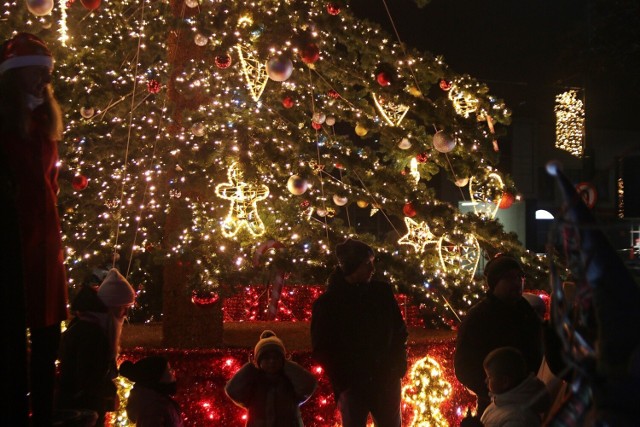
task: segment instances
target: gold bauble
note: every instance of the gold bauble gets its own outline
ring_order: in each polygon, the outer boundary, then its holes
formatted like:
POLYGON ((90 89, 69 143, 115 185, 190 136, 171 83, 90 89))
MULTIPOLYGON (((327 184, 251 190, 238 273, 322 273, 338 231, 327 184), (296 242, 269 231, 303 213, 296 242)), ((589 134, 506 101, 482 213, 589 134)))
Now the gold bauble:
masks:
POLYGON ((355 131, 357 135, 361 137, 365 136, 368 132, 368 129, 364 126, 360 124, 357 124, 355 128, 355 131))
POLYGON ((367 201, 363 200, 359 200, 356 202, 358 207, 363 208, 364 208, 368 207, 369 203, 367 201))

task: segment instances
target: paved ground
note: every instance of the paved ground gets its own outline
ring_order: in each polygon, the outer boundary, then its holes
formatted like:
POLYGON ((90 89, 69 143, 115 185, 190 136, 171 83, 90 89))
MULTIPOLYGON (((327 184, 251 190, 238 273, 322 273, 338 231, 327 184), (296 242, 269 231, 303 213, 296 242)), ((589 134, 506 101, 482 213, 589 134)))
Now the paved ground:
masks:
MULTIPOLYGON (((224 346, 234 348, 234 347, 251 348, 255 346, 261 332, 265 329, 271 329, 282 339, 288 350, 310 350, 309 322, 271 322, 261 321, 259 322, 241 322, 225 323, 223 336, 224 346)), ((120 343, 124 349, 137 347, 152 348, 162 348, 162 326, 160 322, 151 324, 133 324, 125 325, 120 343)), ((454 331, 440 330, 429 330, 421 328, 410 328, 409 345, 452 339, 455 335, 454 331)))

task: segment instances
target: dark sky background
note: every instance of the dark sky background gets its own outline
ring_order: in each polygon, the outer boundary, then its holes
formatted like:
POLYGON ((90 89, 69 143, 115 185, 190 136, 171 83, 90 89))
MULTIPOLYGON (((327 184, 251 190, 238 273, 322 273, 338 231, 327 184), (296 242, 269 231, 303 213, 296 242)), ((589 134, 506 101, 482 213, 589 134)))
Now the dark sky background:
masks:
MULTIPOLYGON (((534 118, 542 122, 552 123, 554 96, 568 87, 586 87, 587 126, 602 128, 631 129, 640 130, 640 121, 637 117, 640 92, 640 2, 633 0, 434 0, 423 8, 418 8, 413 0, 386 0, 401 39, 408 45, 442 56, 454 72, 468 74, 488 84, 493 94, 504 99, 517 117, 534 118)), ((350 5, 355 14, 377 22, 391 34, 393 30, 382 0, 351 0, 350 5)))

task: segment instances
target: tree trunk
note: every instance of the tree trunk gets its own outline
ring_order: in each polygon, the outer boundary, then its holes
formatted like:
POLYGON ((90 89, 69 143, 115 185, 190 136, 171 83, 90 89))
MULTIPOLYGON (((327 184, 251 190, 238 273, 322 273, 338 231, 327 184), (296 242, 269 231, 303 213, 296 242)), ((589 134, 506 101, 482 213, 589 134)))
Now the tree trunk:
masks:
MULTIPOLYGON (((191 290, 188 285, 187 278, 191 270, 191 261, 184 261, 176 257, 168 259, 164 267, 163 302, 163 346, 171 348, 202 348, 221 347, 223 342, 223 324, 222 299, 213 304, 202 306, 195 305, 191 300, 191 290)), ((169 246, 177 240, 180 231, 185 227, 186 213, 186 208, 182 202, 176 201, 168 213, 165 228, 166 244, 169 246)))

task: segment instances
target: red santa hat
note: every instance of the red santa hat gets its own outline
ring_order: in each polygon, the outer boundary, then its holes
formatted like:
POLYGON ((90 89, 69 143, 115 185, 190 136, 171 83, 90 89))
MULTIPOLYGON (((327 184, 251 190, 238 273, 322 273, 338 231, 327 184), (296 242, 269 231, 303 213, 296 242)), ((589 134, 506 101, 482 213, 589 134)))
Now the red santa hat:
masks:
POLYGON ((0 49, 0 75, 6 71, 11 69, 29 66, 45 66, 53 69, 53 59, 51 53, 42 40, 32 34, 26 33, 19 33, 4 43, 0 49))

